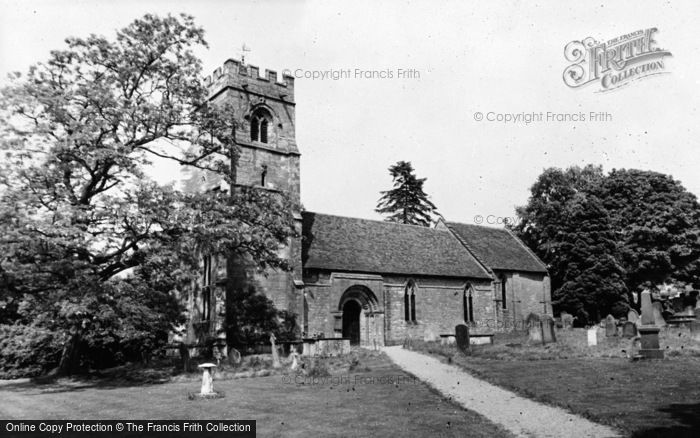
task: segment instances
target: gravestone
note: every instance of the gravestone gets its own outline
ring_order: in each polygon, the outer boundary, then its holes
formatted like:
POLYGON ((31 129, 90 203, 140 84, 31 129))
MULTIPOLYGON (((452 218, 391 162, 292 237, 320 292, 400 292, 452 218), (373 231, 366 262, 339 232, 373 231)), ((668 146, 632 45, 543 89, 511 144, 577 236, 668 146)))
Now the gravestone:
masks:
POLYGON ((641 321, 642 325, 654 325, 654 321, 653 310, 651 300, 651 293, 647 291, 643 291, 641 295, 641 321))
POLYGON ((625 338, 632 338, 637 336, 637 328, 635 323, 630 321, 626 321, 623 325, 622 332, 622 336, 625 338))
POLYGON ((528 326, 529 340, 530 342, 543 343, 543 337, 541 321, 540 317, 536 314, 530 313, 526 320, 527 328, 528 326))
POLYGON ((662 306, 661 302, 652 302, 652 312, 654 320, 654 325, 659 326, 657 327, 662 327, 666 326, 666 322, 662 314, 663 307, 662 306))
POLYGON ((433 333, 435 332, 429 328, 427 328, 424 332, 424 342, 432 342, 437 340, 438 338, 437 334, 433 333))
POLYGON ((587 330, 587 342, 589 347, 592 346, 596 346, 597 344, 597 328, 598 327, 594 326, 587 330))
POLYGON ((292 361, 290 367, 290 369, 294 371, 298 368, 299 368, 298 359, 299 355, 296 349, 292 348, 290 355, 292 361))
POLYGON ((279 354, 275 343, 276 339, 274 335, 271 332, 270 337, 271 349, 272 359, 273 363, 272 364, 273 368, 280 368, 281 364, 280 363, 279 354))
POLYGON ((565 330, 571 330, 573 329, 574 317, 566 312, 562 311, 560 314, 560 318, 562 322, 562 325, 565 330))
POLYGON ((542 342, 546 344, 547 343, 551 343, 556 342, 555 325, 554 319, 548 315, 543 315, 541 318, 542 338, 542 342))
POLYGON ((183 372, 187 372, 191 371, 192 366, 189 349, 184 343, 180 343, 179 348, 180 357, 182 362, 183 372))
POLYGON ((660 349, 658 333, 659 334, 660 328, 654 325, 654 321, 653 308, 651 300, 651 294, 648 290, 641 293, 642 323, 638 328, 641 340, 641 348, 639 352, 641 356, 647 359, 662 359, 664 356, 664 351, 660 349))
POLYGON ((470 349, 469 330, 468 325, 460 324, 455 327, 456 342, 457 346, 462 352, 466 352, 470 349))
POLYGON ((242 359, 240 353, 237 349, 233 348, 229 348, 228 353, 228 360, 231 365, 236 366, 240 364, 242 359))
POLYGON ((617 336, 617 327, 615 318, 611 315, 609 314, 605 319, 605 335, 606 337, 610 337, 617 336))
POLYGON ((694 311, 695 316, 696 320, 700 321, 700 308, 695 308, 694 311))
POLYGON ((633 309, 628 310, 627 319, 630 322, 635 323, 639 320, 639 316, 637 312, 633 309))
POLYGON ((216 346, 214 346, 213 351, 213 357, 215 358, 217 367, 220 367, 221 363, 221 359, 223 358, 223 355, 220 349, 216 346))

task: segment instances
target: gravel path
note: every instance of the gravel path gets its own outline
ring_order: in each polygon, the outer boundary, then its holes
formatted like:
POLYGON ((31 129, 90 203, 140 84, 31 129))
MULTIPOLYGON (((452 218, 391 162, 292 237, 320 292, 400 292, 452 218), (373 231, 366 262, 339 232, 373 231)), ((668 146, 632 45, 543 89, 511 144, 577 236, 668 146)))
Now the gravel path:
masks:
POLYGON ((468 409, 479 413, 518 436, 537 437, 618 437, 618 433, 609 427, 597 424, 559 408, 551 407, 525 398, 476 378, 455 366, 447 365, 432 357, 399 347, 387 347, 383 350, 397 365, 468 409))

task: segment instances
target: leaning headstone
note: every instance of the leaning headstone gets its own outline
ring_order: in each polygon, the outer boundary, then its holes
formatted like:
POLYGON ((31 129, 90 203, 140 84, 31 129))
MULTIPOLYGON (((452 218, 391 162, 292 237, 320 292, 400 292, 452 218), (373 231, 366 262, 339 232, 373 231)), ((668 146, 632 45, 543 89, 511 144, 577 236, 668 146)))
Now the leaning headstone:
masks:
POLYGON ((543 315, 541 318, 542 335, 542 339, 543 343, 551 343, 556 342, 555 325, 554 319, 548 315, 543 315))
POLYGON ((630 321, 626 321, 623 325, 622 330, 622 336, 625 338, 632 338, 637 336, 637 327, 635 323, 630 321))
POLYGON ((653 308, 651 300, 651 293, 648 291, 643 291, 641 295, 642 317, 642 324, 638 328, 641 340, 641 348, 639 352, 641 356, 647 359, 660 359, 664 357, 664 351, 660 349, 659 340, 659 335, 660 328, 654 325, 654 321, 653 308))
POLYGON ((526 319, 526 323, 528 328, 529 340, 530 342, 539 343, 543 343, 543 337, 541 321, 540 317, 536 314, 530 313, 526 319))
POLYGON ((628 310, 627 319, 629 322, 636 323, 638 322, 639 316, 637 312, 633 309, 628 310))
POLYGON ((597 328, 598 327, 594 326, 587 330, 587 338, 588 346, 596 346, 597 344, 597 328))
POLYGON ((652 302, 652 312, 654 320, 654 325, 659 326, 657 327, 662 327, 666 326, 666 322, 662 314, 663 307, 662 306, 661 302, 652 302))
POLYGON ((605 319, 605 335, 606 337, 610 337, 617 336, 617 326, 615 318, 611 315, 608 315, 605 319))
POLYGON ((281 366, 279 356, 275 342, 276 340, 275 336, 271 333, 270 335, 271 351, 273 363, 272 364, 273 368, 278 368, 281 366))
POLYGON ((469 327, 463 324, 460 324, 455 327, 456 341, 457 346, 463 353, 469 350, 470 346, 469 333, 469 327))
POLYGON ((562 311, 560 314, 561 322, 562 320, 562 325, 565 330, 571 330, 573 329, 574 317, 566 312, 562 311))

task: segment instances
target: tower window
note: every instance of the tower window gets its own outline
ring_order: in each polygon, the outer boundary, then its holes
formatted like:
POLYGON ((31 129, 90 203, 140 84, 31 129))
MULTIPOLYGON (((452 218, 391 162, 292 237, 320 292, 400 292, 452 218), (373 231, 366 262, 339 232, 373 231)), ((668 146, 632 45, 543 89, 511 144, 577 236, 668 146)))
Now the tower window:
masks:
POLYGON ((267 111, 263 109, 257 109, 252 115, 250 120, 251 128, 250 126, 251 141, 258 141, 262 143, 268 143, 268 128, 270 123, 271 117, 267 111))
POLYGON ((268 125, 268 121, 264 119, 260 122, 260 140, 263 144, 268 142, 267 135, 268 125))
POLYGON ((260 181, 261 186, 265 187, 266 185, 266 181, 267 169, 268 169, 267 165, 263 165, 262 167, 261 176, 261 183, 260 181))

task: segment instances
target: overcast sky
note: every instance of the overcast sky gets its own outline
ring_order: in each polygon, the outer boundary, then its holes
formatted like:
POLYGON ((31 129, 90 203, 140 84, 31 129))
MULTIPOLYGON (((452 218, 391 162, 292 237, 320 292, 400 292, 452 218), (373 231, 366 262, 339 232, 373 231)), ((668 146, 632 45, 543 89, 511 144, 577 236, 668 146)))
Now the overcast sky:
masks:
MULTIPOLYGON (((380 191, 391 187, 387 167, 399 160, 411 161, 420 177, 427 177, 425 189, 447 219, 473 224, 475 215, 513 217, 515 206, 526 203, 529 188, 544 168, 601 163, 606 171, 615 168, 649 169, 670 174, 696 195, 700 194, 700 124, 698 120, 700 55, 696 26, 700 19, 700 1, 603 2, 521 1, 302 2, 278 1, 80 1, 0 1, 0 75, 4 78, 9 71, 24 71, 34 62, 46 59, 49 50, 62 47, 65 36, 110 35, 144 13, 191 13, 205 29, 210 48, 199 53, 207 71, 212 71, 229 58, 239 58, 243 42, 252 49, 245 61, 261 68, 301 73, 337 69, 392 71, 393 78, 321 80, 296 79, 297 141, 302 157, 301 199, 307 210, 355 217, 378 218, 374 210, 380 191), (656 44, 674 55, 664 60, 666 74, 652 76, 610 93, 596 93, 597 87, 567 88, 561 76, 568 63, 564 57, 565 44, 588 37, 603 41, 650 27, 657 27, 656 44), (475 113, 549 113, 609 112, 612 121, 509 123, 475 121, 475 113), (398 78, 398 69, 416 70, 420 76, 398 78)), ((172 173, 163 167, 161 175, 172 173)))

